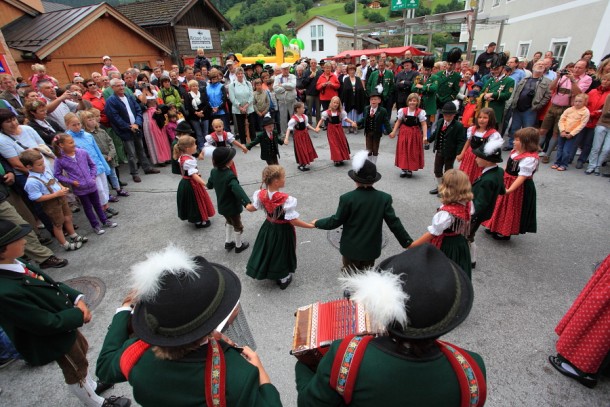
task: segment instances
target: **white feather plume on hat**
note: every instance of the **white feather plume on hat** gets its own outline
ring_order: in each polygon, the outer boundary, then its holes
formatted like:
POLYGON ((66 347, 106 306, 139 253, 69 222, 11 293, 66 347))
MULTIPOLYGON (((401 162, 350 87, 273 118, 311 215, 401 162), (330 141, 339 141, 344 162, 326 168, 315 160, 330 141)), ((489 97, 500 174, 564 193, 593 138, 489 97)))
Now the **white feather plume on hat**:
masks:
POLYGON ((378 84, 376 87, 376 90, 381 94, 383 91, 383 86, 382 84, 378 84))
POLYGON ((484 153, 487 155, 491 155, 497 150, 501 148, 503 144, 503 139, 494 139, 496 140, 491 140, 486 143, 483 149, 484 153))
POLYGON ((164 249, 158 252, 147 254, 147 259, 132 266, 131 269, 133 284, 136 300, 152 301, 160 290, 161 280, 164 275, 171 274, 175 275, 184 274, 193 278, 198 276, 195 271, 197 266, 193 258, 182 249, 171 244, 164 249))
POLYGON ((357 173, 361 170, 365 163, 365 162, 368 158, 368 151, 366 150, 362 150, 360 151, 359 151, 353 156, 352 161, 352 168, 355 173, 357 173))
POLYGON ((357 303, 363 305, 371 321, 372 329, 376 332, 381 332, 386 331, 387 327, 395 321, 401 325, 406 327, 408 321, 405 303, 409 299, 409 295, 403 290, 400 276, 389 271, 380 270, 372 268, 363 272, 353 273, 346 277, 339 278, 343 289, 351 291, 351 300, 357 303))

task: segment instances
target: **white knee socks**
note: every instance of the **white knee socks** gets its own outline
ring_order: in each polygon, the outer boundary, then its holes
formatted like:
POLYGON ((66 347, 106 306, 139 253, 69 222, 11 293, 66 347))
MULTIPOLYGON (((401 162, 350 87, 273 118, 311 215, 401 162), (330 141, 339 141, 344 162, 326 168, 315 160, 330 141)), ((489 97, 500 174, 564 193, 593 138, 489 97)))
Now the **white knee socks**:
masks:
POLYGON ((477 260, 476 259, 477 248, 475 242, 469 242, 470 253, 471 257, 471 263, 476 263, 477 260))
POLYGON ((90 407, 100 407, 104 403, 105 399, 99 396, 94 392, 97 386, 96 382, 88 375, 86 379, 81 383, 79 383, 68 385, 70 392, 76 396, 85 406, 90 407))
POLYGON ((235 247, 238 248, 242 246, 242 232, 236 232, 234 233, 235 239, 235 247))
POLYGON ((233 226, 229 225, 230 224, 225 224, 225 241, 226 243, 230 243, 234 240, 232 240, 233 232, 234 231, 233 226))

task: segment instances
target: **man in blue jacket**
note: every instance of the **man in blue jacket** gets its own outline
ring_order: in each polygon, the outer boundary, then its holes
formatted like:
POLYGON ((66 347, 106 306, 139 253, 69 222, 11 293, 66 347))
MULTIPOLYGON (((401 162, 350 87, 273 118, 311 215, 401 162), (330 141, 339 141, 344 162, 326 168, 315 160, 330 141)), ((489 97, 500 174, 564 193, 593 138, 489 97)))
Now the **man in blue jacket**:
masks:
POLYGON ((153 168, 145 154, 142 140, 143 134, 141 130, 143 122, 142 111, 133 95, 127 95, 125 92, 125 82, 120 79, 116 78, 109 81, 114 94, 109 97, 106 102, 105 111, 113 129, 123 142, 124 148, 128 157, 130 172, 133 178, 134 182, 141 182, 138 172, 137 161, 141 164, 145 174, 158 174, 159 170, 153 168))

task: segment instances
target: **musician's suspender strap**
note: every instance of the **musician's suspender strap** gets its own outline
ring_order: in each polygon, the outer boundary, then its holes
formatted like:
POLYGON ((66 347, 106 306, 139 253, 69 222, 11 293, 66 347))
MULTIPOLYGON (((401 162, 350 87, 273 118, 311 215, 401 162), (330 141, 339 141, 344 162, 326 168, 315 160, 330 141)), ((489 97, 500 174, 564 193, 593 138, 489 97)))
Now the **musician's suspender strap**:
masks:
POLYGON ((369 334, 364 336, 349 336, 343 339, 339 347, 333 363, 330 378, 330 386, 342 396, 346 405, 350 404, 357 377, 360 364, 364 356, 365 350, 368 343, 374 337, 369 334))
POLYGON ((141 340, 138 340, 131 345, 125 350, 121 356, 119 364, 122 373, 125 378, 129 379, 130 372, 135 365, 139 360, 144 353, 149 349, 150 345, 141 340))
POLYGON ((206 360, 205 375, 205 391, 206 403, 208 407, 226 407, 225 386, 226 382, 225 378, 226 372, 226 368, 223 350, 217 340, 210 337, 209 340, 206 360))
POLYGON ((480 368, 475 360, 467 352, 452 344, 437 340, 440 349, 449 361, 457 376, 461 393, 461 407, 480 407, 485 404, 487 391, 485 378, 480 368))

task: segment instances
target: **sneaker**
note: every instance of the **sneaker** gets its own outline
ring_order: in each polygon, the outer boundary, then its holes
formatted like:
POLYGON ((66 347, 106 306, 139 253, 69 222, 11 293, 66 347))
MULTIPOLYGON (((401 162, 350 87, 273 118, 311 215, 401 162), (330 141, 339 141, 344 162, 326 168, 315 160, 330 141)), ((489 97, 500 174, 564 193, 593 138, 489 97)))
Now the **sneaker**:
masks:
POLYGON ((105 230, 98 226, 99 227, 95 227, 94 230, 97 235, 101 235, 105 233, 105 230))
POLYGON ((106 221, 103 225, 104 227, 109 228, 114 228, 118 226, 118 223, 110 221, 106 221))
POLYGON ((88 242, 88 238, 83 236, 81 236, 77 234, 75 237, 70 237, 70 239, 74 242, 79 242, 83 243, 83 244, 88 242))
POLYGON ((82 246, 82 242, 79 242, 67 241, 61 246, 67 251, 72 251, 77 250, 82 246))
POLYGON ((60 268, 64 267, 68 264, 68 260, 64 259, 61 259, 53 255, 39 265, 42 269, 53 268, 60 268))
POLYGON ((119 211, 111 207, 109 207, 105 210, 106 214, 110 214, 114 216, 117 216, 119 213, 119 211))
POLYGON ((110 397, 105 399, 102 405, 102 407, 130 407, 131 405, 131 400, 128 398, 121 396, 112 396, 110 397))

